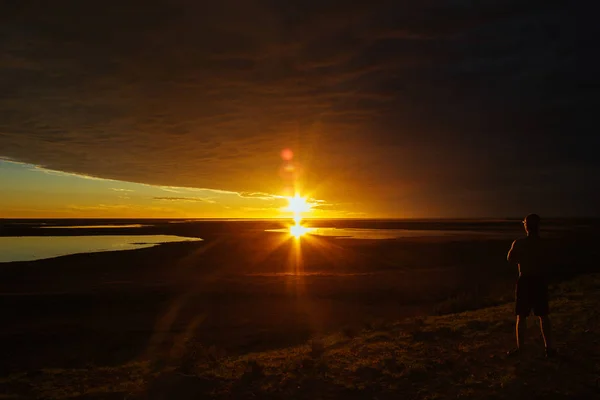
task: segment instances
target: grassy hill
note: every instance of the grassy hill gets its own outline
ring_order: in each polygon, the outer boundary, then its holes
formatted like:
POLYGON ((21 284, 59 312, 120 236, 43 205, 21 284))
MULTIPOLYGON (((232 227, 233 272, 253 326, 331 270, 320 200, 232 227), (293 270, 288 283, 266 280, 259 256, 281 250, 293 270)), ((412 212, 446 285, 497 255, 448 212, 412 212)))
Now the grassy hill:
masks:
POLYGON ((230 358, 213 348, 205 348, 188 341, 170 361, 133 363, 117 367, 91 367, 87 369, 48 369, 18 373, 0 379, 0 399, 38 398, 73 399, 189 399, 209 398, 285 399, 437 399, 478 398, 495 399, 542 398, 547 399, 600 398, 600 274, 581 276, 553 287, 551 304, 556 340, 560 354, 556 359, 543 359, 543 347, 536 318, 529 318, 529 338, 527 352, 518 359, 506 359, 504 352, 514 346, 514 319, 512 303, 467 312, 413 319, 392 323, 370 324, 359 330, 348 329, 339 333, 315 339, 303 346, 230 358))

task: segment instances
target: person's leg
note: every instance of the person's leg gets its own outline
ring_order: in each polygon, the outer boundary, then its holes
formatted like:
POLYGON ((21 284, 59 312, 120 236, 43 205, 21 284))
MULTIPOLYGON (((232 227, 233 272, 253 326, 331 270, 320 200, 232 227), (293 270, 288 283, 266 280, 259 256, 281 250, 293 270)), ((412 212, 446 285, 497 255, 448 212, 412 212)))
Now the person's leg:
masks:
POLYGON ((542 281, 537 288, 534 304, 534 314, 539 317, 541 331, 544 341, 546 352, 546 356, 550 357, 555 355, 552 331, 552 326, 549 316, 548 318, 549 313, 548 288, 547 283, 542 281))
POLYGON ((539 318, 540 322, 540 326, 544 341, 546 349, 552 349, 554 348, 552 335, 552 327, 551 322, 548 316, 547 315, 545 316, 540 316, 539 318))
POLYGON ((531 308, 527 291, 527 281, 519 278, 516 285, 515 292, 516 301, 515 304, 516 326, 515 328, 517 347, 507 352, 507 356, 515 356, 520 354, 525 342, 526 328, 527 330, 526 319, 529 314, 530 314, 531 308))
POLYGON ((521 351, 524 345, 527 327, 526 316, 519 316, 518 314, 516 322, 516 332, 517 348, 521 351))

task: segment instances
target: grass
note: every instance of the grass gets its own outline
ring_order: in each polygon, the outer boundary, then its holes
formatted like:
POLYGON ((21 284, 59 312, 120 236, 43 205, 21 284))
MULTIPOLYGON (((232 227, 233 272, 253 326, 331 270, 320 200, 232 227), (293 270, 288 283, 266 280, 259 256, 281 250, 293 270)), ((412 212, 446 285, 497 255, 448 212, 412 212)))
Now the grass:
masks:
MULTIPOLYGON (((190 341, 184 353, 189 354, 180 365, 157 366, 148 362, 128 364, 113 368, 92 367, 85 369, 40 370, 13 374, 0 380, 0 399, 137 399, 247 398, 252 399, 326 399, 333 398, 356 399, 435 399, 480 398, 498 399, 545 398, 551 399, 592 398, 599 396, 600 358, 600 274, 582 276, 553 287, 552 317, 560 355, 555 359, 546 360, 542 356, 543 348, 536 320, 529 318, 529 339, 527 351, 520 359, 506 359, 503 352, 514 346, 514 321, 511 303, 457 313, 409 319, 404 321, 369 324, 358 330, 344 330, 340 333, 312 339, 306 345, 265 352, 230 357, 214 348, 204 348, 190 341)), ((462 308, 467 300, 458 298, 456 308, 462 308)))

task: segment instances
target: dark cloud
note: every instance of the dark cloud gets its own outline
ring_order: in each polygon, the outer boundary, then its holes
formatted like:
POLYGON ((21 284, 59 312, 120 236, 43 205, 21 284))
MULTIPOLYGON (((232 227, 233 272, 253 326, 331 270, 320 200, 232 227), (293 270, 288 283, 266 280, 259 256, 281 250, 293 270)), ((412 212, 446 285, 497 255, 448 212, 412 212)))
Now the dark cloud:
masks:
POLYGON ((172 186, 204 187, 253 194, 279 193, 287 183, 280 178, 280 149, 294 148, 307 190, 332 203, 354 201, 354 211, 400 216, 410 214, 449 214, 522 213, 534 205, 519 195, 533 187, 553 197, 548 213, 592 213, 580 199, 598 198, 599 179, 595 150, 599 143, 590 106, 597 93, 596 62, 593 56, 596 21, 581 2, 492 0, 392 1, 240 0, 210 1, 59 1, 2 2, 0 12, 0 155, 58 170, 129 181, 172 186))

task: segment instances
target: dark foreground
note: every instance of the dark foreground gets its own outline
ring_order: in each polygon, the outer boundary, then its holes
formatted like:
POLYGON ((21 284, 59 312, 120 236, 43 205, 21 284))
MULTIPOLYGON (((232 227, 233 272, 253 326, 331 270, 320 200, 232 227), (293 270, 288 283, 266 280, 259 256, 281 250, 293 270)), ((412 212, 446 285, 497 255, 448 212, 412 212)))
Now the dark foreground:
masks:
POLYGON ((519 359, 506 359, 502 353, 512 345, 512 305, 508 304, 464 313, 433 317, 407 319, 397 322, 366 326, 358 330, 348 330, 314 339, 304 345, 237 356, 229 356, 191 340, 178 350, 178 364, 170 365, 147 361, 132 362, 112 367, 50 368, 11 374, 0 380, 0 393, 7 398, 108 399, 191 399, 206 398, 273 399, 396 399, 400 398, 423 399, 483 398, 490 399, 592 399, 600 395, 600 313, 596 305, 600 302, 600 274, 579 277, 569 282, 553 287, 553 316, 560 353, 555 359, 541 358, 543 349, 536 324, 530 321, 529 328, 530 338, 528 351, 519 359))
MULTIPOLYGON (((521 393, 553 393, 558 397, 593 393, 599 317, 591 305, 597 303, 599 277, 579 279, 555 288, 555 323, 559 341, 564 349, 561 361, 538 360, 535 346, 530 357, 518 362, 501 360, 502 352, 513 345, 511 305, 512 289, 516 272, 503 261, 511 240, 497 239, 451 241, 432 238, 374 241, 364 241, 317 238, 296 242, 285 235, 267 234, 260 229, 202 235, 206 242, 173 244, 136 251, 75 255, 48 260, 0 265, 0 308, 3 320, 0 330, 0 395, 18 398, 121 398, 128 397, 170 398, 203 397, 274 398, 396 398, 400 394, 409 398, 441 398, 498 395, 502 398, 521 393), (478 309, 472 313, 456 315, 450 313, 478 309), (426 315, 450 314, 439 318, 426 315)), ((597 237, 589 233, 566 232, 552 237, 556 251, 552 268, 555 285, 578 274, 597 271, 597 237)))

